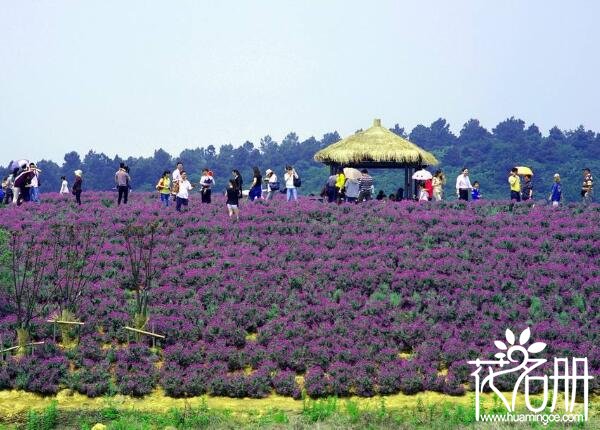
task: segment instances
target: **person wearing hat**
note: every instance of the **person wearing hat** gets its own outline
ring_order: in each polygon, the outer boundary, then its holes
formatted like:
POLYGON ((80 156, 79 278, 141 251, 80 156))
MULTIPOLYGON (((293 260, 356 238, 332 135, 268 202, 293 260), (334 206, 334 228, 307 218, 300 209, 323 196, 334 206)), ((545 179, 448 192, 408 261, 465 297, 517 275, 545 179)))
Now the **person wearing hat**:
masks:
POLYGON ((82 182, 82 171, 80 170, 76 170, 74 171, 75 177, 74 183, 72 188, 72 192, 75 196, 77 205, 81 205, 82 182))
POLYGON ((593 199, 593 178, 590 169, 587 167, 583 169, 583 180, 581 194, 584 203, 587 204, 592 203, 593 199))
POLYGON ((267 193, 266 200, 271 200, 276 191, 280 190, 280 185, 276 174, 271 169, 267 169, 265 173, 267 184, 267 193))
POLYGON ((552 202, 552 206, 555 207, 559 206, 561 198, 562 192, 561 187, 560 176, 558 173, 554 173, 554 182, 549 196, 549 200, 552 202))

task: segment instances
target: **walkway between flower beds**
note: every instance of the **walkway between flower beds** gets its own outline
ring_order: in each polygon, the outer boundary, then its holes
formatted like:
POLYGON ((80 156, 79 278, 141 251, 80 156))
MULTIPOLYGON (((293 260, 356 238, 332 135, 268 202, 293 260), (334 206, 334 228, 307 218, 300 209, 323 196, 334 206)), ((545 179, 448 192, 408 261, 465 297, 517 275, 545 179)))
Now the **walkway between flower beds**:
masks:
MULTIPOLYGON (((144 398, 135 398, 118 394, 110 398, 102 397, 90 398, 70 390, 62 390, 55 396, 43 396, 19 390, 8 390, 0 391, 0 421, 9 421, 13 418, 26 414, 29 410, 46 408, 54 400, 58 400, 58 408, 64 410, 99 410, 109 407, 115 407, 119 409, 133 409, 144 412, 166 412, 174 408, 178 409, 199 407, 204 400, 210 409, 228 410, 233 413, 264 412, 275 409, 294 412, 302 409, 303 401, 277 395, 262 399, 253 399, 249 398, 239 399, 223 397, 200 396, 186 399, 178 399, 165 396, 163 391, 159 389, 144 398)), ((398 394, 384 397, 386 408, 391 410, 395 409, 414 408, 420 400, 424 406, 445 403, 463 406, 468 409, 474 407, 474 393, 470 392, 462 396, 451 396, 433 392, 426 392, 413 395, 398 394)), ((381 404, 381 397, 364 398, 352 397, 362 408, 376 410, 381 404)), ((492 408, 495 396, 485 392, 482 396, 482 404, 484 408, 492 408)), ((591 415, 595 414, 596 407, 600 402, 600 396, 592 396, 590 400, 590 411, 591 415)), ((576 409, 581 408, 578 402, 576 409)), ((540 396, 531 396, 535 398, 540 396)))

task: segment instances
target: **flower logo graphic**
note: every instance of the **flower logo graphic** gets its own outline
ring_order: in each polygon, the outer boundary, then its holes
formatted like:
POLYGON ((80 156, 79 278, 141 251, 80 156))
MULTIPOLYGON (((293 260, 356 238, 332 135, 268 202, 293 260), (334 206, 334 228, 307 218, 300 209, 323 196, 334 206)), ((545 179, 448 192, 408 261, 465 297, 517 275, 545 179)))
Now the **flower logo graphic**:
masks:
POLYGON ((584 405, 584 414, 587 421, 587 403, 588 383, 593 377, 588 374, 587 358, 573 358, 570 366, 567 358, 554 358, 554 375, 544 374, 540 376, 531 374, 534 370, 539 368, 548 361, 544 358, 532 358, 532 355, 538 354, 546 349, 547 344, 543 342, 533 342, 529 344, 531 337, 531 328, 525 328, 517 338, 512 330, 508 328, 505 331, 505 340, 495 340, 494 344, 498 351, 494 356, 495 360, 485 360, 477 359, 467 363, 476 365, 477 369, 471 375, 475 377, 476 387, 476 416, 479 417, 479 403, 480 395, 486 386, 495 393, 505 406, 509 413, 514 413, 516 409, 517 394, 520 387, 524 385, 525 403, 528 409, 536 414, 543 411, 548 403, 548 383, 551 379, 554 383, 552 403, 550 409, 554 411, 557 404, 559 382, 562 382, 565 395, 565 411, 573 412, 577 387, 576 381, 583 381, 584 405), (510 401, 505 396, 495 385, 495 378, 512 373, 518 374, 512 391, 510 401), (531 381, 538 381, 543 384, 541 406, 533 406, 530 401, 530 385, 531 381), (578 365, 583 365, 583 372, 578 370, 578 365))
MULTIPOLYGON (((502 352, 495 353, 495 357, 500 360, 512 356, 512 353, 516 351, 523 351, 523 346, 529 341, 531 334, 530 328, 526 328, 519 336, 519 341, 518 345, 515 345, 516 338, 513 332, 507 328, 505 332, 506 343, 499 340, 494 340, 494 345, 501 351, 507 351, 506 353, 502 352)), ((547 345, 543 342, 535 342, 526 349, 527 354, 535 354, 544 350, 547 345)))

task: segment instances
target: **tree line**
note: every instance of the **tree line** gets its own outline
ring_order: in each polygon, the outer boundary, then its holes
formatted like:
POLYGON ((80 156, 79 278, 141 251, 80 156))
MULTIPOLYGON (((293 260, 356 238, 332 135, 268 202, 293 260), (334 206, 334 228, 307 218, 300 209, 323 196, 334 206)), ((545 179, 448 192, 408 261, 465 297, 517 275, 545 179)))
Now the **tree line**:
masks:
MULTIPOLYGON (((559 172, 563 180, 563 195, 567 201, 579 200, 582 167, 590 167, 594 173, 600 171, 600 134, 580 126, 574 130, 562 130, 555 126, 545 136, 535 124, 527 125, 523 120, 510 117, 488 131, 476 118, 465 122, 457 136, 452 132, 447 121, 441 117, 427 126, 419 124, 408 133, 397 123, 390 130, 435 154, 448 178, 446 187, 449 196, 453 196, 454 179, 464 165, 470 169, 472 181, 477 180, 481 183, 483 198, 508 198, 507 176, 511 167, 518 165, 530 166, 534 171, 535 196, 540 199, 548 194, 554 173, 559 172)), ((184 150, 176 156, 158 148, 151 157, 113 157, 91 150, 82 157, 75 151, 65 154, 62 166, 50 159, 36 162, 42 171, 42 192, 59 191, 61 176, 66 176, 71 183, 74 170, 81 169, 84 173, 85 190, 110 190, 114 188, 114 175, 121 161, 129 165, 133 191, 152 191, 163 170, 172 170, 178 160, 182 161, 192 180, 198 181, 202 167, 208 167, 214 172, 218 189, 224 188, 232 170, 240 170, 247 186, 251 180, 253 166, 257 166, 264 172, 268 167, 281 175, 286 164, 293 164, 302 177, 302 194, 318 194, 329 173, 329 169, 313 160, 314 154, 319 150, 341 139, 337 131, 324 134, 320 140, 312 136, 302 141, 295 132, 290 132, 281 142, 277 142, 267 135, 257 144, 247 141, 237 148, 230 144, 223 145, 218 149, 213 145, 184 150)), ((377 191, 383 189, 387 194, 392 193, 404 182, 403 172, 383 169, 372 171, 377 191)))

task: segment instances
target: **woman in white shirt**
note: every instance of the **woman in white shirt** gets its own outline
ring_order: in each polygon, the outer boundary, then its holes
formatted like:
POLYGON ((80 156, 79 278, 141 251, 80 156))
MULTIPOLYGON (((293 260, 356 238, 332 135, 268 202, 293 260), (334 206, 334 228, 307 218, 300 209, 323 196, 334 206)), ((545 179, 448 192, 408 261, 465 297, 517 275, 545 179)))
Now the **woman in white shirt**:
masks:
POLYGON ((61 179, 61 187, 59 193, 62 194, 69 194, 68 182, 67 181, 65 176, 62 176, 61 179))
POLYGON ((181 206, 188 206, 189 193, 193 188, 187 177, 186 171, 181 171, 181 177, 179 181, 179 188, 178 192, 176 196, 176 211, 181 212, 181 206))
POLYGON ((295 180, 299 179, 298 173, 294 170, 292 166, 288 165, 286 168, 286 172, 284 175, 284 179, 286 187, 287 193, 287 201, 293 200, 296 201, 297 199, 297 189, 295 185, 295 180))

